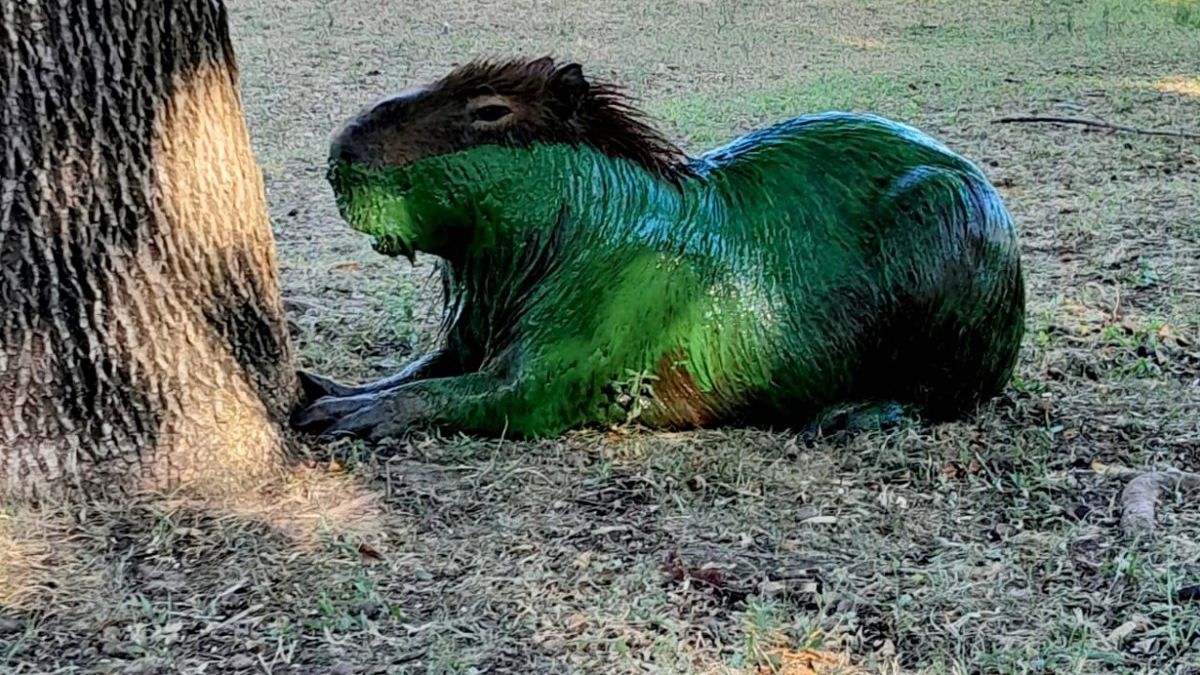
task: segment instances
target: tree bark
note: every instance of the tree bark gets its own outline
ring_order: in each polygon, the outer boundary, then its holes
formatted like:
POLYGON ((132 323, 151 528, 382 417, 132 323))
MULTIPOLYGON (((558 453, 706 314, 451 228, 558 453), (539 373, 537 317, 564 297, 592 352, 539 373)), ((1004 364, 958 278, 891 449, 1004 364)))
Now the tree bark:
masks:
POLYGON ((41 499, 194 486, 209 490, 239 490, 278 471, 285 449, 284 422, 300 394, 279 286, 276 251, 268 219, 261 173, 252 152, 237 84, 237 71, 222 0, 4 0, 0 5, 0 141, 0 498, 41 499))

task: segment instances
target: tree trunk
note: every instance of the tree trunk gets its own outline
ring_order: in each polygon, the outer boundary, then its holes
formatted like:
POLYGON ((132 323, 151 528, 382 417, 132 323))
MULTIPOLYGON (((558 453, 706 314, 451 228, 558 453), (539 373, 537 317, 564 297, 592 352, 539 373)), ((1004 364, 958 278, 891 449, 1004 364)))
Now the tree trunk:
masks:
POLYGON ((276 252, 266 210, 264 188, 245 125, 224 5, 221 0, 4 0, 0 5, 1 168, 0 198, 0 498, 41 499, 188 486, 239 490, 276 472, 284 456, 286 416, 300 395, 279 287, 276 252))

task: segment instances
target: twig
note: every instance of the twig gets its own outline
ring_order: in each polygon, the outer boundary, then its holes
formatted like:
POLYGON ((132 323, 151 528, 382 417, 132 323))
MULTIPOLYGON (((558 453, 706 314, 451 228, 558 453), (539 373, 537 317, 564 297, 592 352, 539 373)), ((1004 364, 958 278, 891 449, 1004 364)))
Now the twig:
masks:
POLYGON ((1070 125, 1077 125, 1150 136, 1162 136, 1195 139, 1200 140, 1200 133, 1186 131, 1152 130, 1079 118, 1048 116, 1015 116, 999 118, 992 120, 992 124, 1011 123, 1044 123, 1070 125))
POLYGON ((218 623, 211 623, 201 630, 200 636, 205 636, 217 630, 240 622, 251 614, 264 608, 262 604, 254 604, 235 615, 218 623))

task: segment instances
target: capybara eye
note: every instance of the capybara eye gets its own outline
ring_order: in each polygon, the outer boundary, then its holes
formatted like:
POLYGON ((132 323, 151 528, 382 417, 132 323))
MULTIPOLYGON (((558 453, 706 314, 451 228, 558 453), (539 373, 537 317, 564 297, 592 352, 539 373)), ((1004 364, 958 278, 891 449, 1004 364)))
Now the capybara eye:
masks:
POLYGON ((480 107, 472 111, 472 116, 475 121, 490 122, 494 122, 499 120, 511 113, 511 109, 506 106, 498 104, 488 104, 480 107))

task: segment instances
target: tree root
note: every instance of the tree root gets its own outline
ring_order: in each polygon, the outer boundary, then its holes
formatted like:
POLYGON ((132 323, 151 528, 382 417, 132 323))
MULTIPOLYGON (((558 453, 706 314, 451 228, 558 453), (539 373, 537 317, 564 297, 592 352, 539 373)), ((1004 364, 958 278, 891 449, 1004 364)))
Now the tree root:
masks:
POLYGON ((1122 508, 1121 527, 1127 536, 1131 536, 1152 531, 1156 526, 1155 510, 1160 494, 1164 489, 1190 491, 1200 489, 1200 474, 1171 470, 1146 473, 1135 476, 1124 488, 1121 499, 1122 508))

